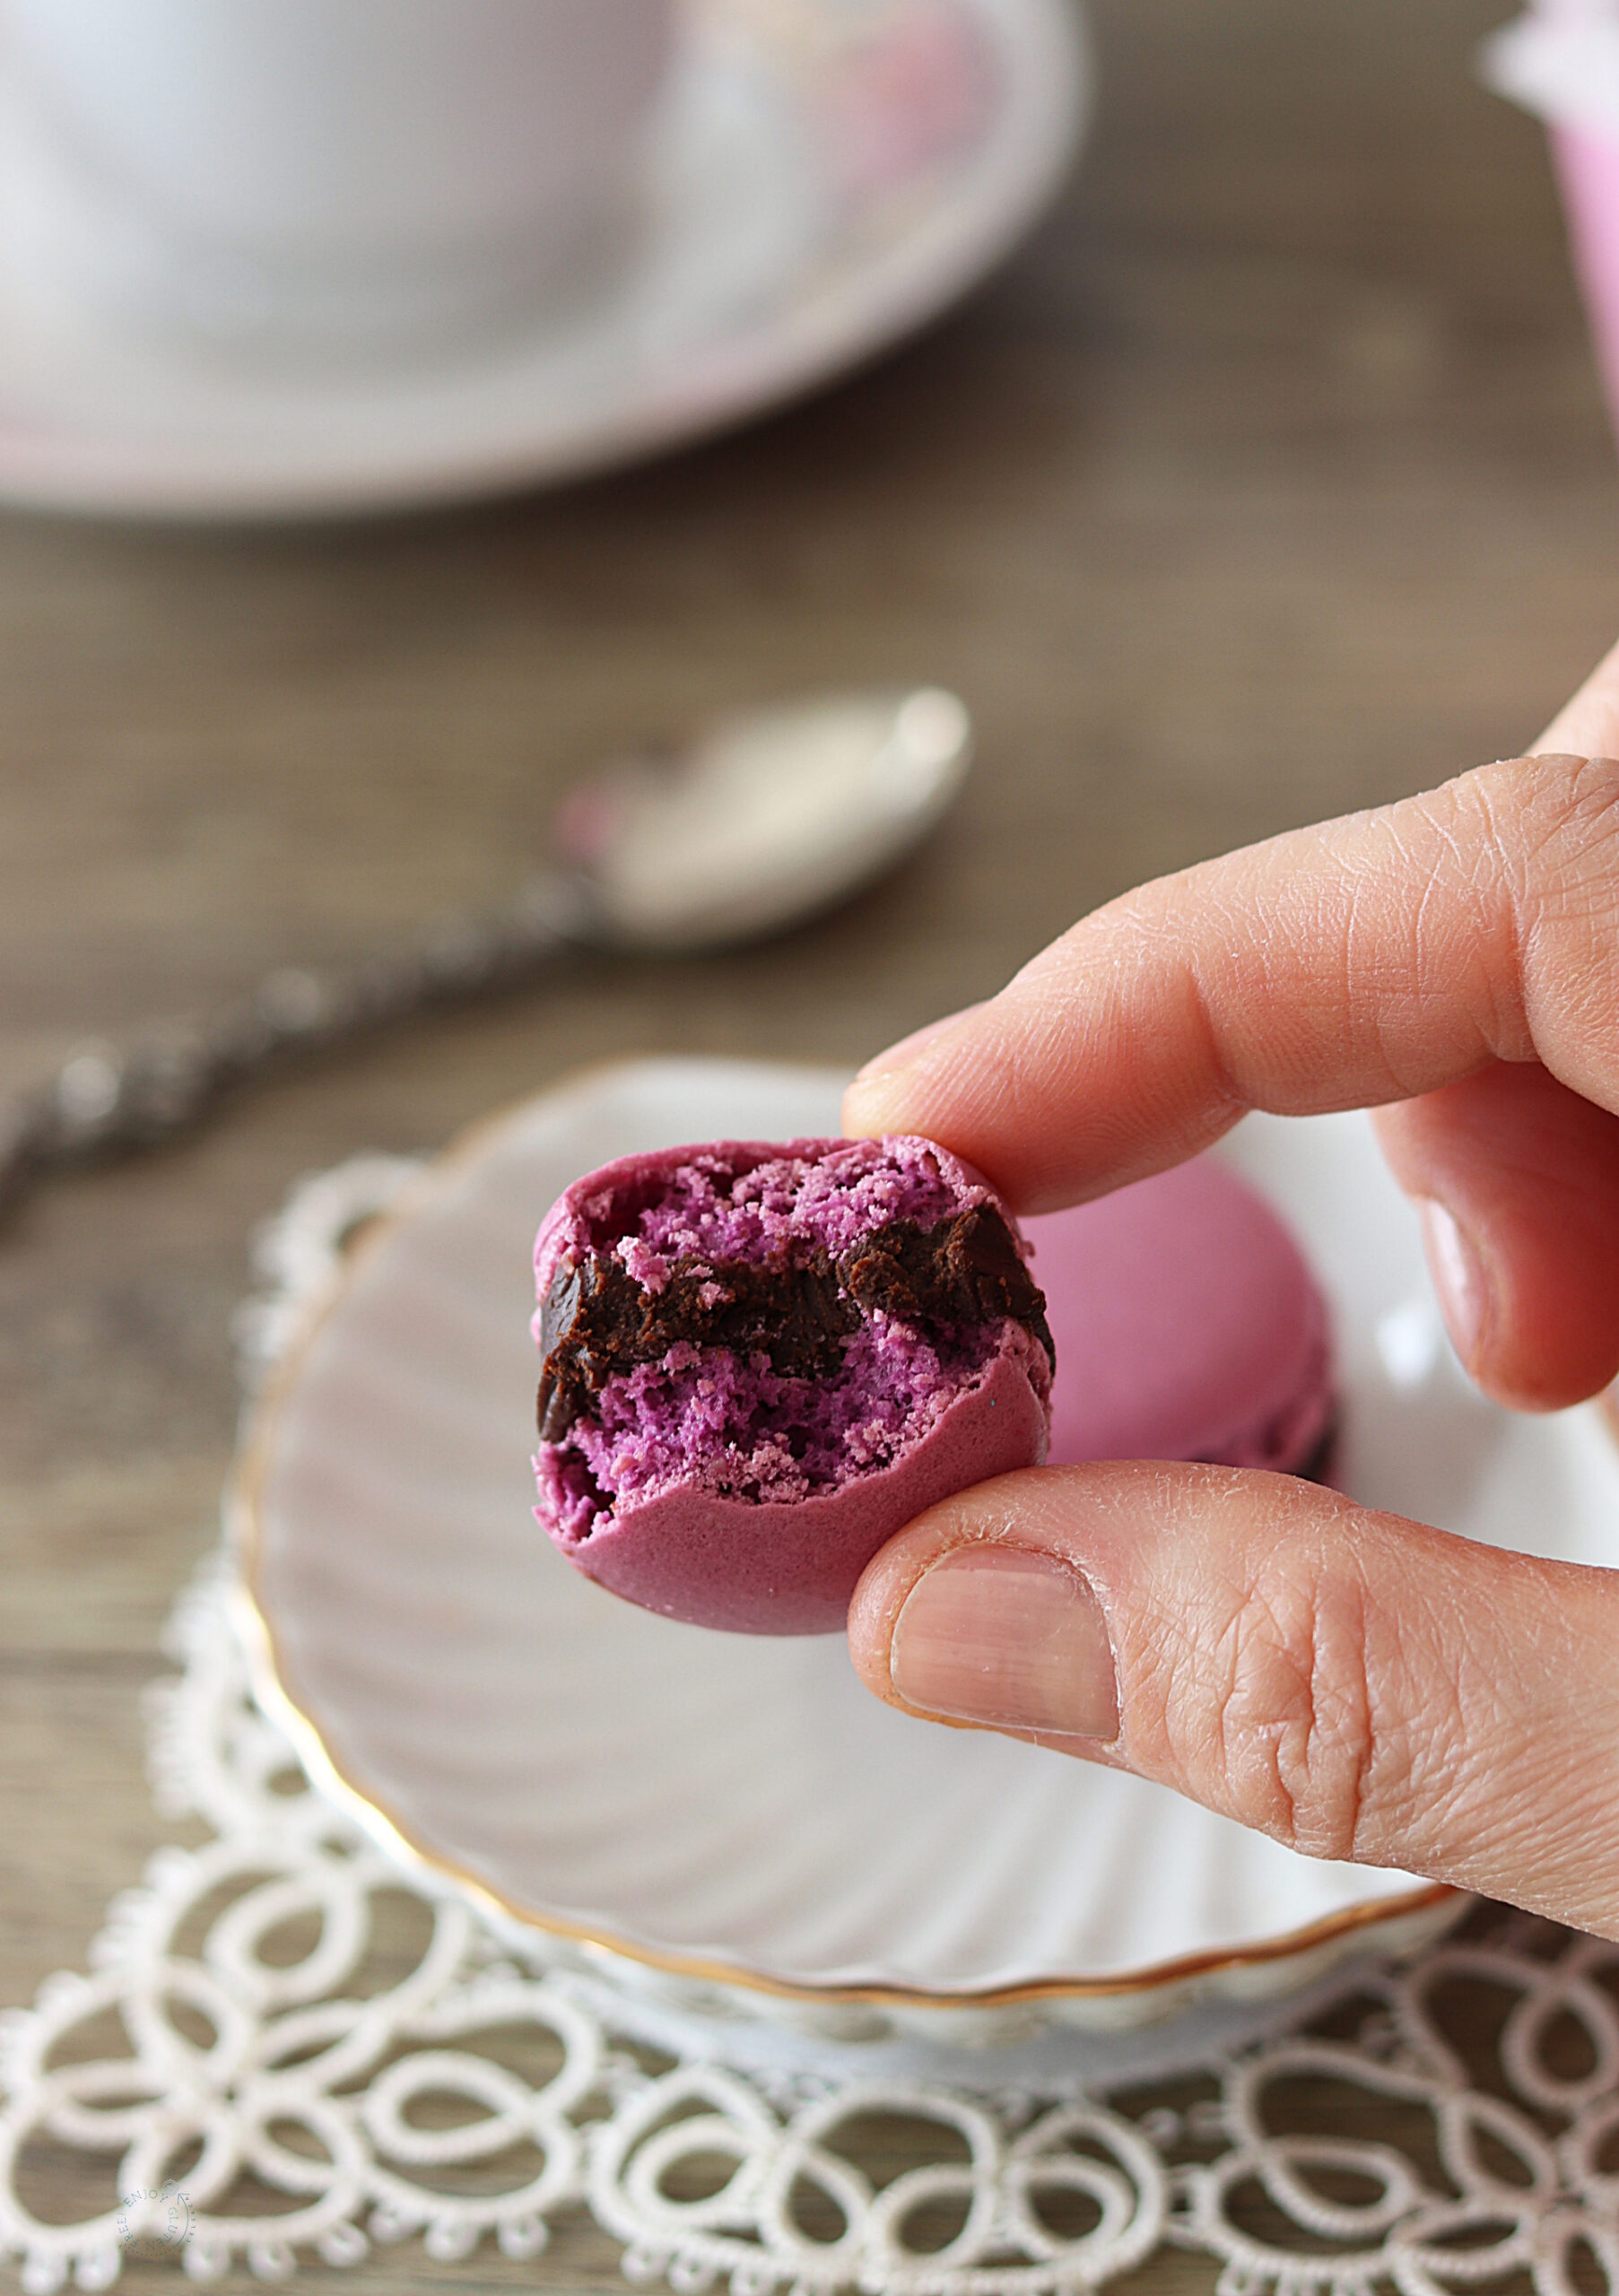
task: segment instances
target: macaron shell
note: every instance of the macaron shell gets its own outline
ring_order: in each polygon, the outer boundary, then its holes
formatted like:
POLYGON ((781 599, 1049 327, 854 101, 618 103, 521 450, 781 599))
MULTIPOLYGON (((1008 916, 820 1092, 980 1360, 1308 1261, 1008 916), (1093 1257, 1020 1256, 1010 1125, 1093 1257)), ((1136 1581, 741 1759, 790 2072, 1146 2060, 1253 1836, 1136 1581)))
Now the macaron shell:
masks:
POLYGON ((854 1587, 865 1566, 892 1534, 936 1500, 995 1475, 1042 1462, 1047 1449, 1047 1411, 1031 1377, 1030 1337, 1014 1327, 978 1385, 954 1402, 924 1439, 891 1465, 828 1495, 781 1505, 726 1499, 692 1488, 675 1490, 605 1519, 578 1544, 551 1535, 570 1562, 603 1587, 643 1607, 684 1622, 755 1634, 797 1635, 842 1631, 854 1587))
POLYGON ((1032 1273, 1044 1291, 1057 1353, 1049 1462, 1058 1465, 1109 1457, 1213 1460, 1225 1464, 1292 1469, 1302 1465, 1326 1437, 1333 1412, 1329 1333, 1325 1304, 1302 1254, 1280 1219, 1257 1194, 1214 1159, 1203 1157, 1080 1207, 1020 1222, 1033 1251, 1032 1273))

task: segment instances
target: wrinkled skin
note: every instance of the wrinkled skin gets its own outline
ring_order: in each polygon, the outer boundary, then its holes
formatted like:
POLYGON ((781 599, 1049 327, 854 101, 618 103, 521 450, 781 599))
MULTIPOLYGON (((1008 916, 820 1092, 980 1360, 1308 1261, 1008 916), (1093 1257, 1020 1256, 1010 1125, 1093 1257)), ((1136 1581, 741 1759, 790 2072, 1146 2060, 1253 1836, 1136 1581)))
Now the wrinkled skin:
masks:
MULTIPOLYGON (((1423 1209, 1431 1266, 1457 1349, 1482 1389, 1513 1407, 1549 1411, 1598 1394, 1619 1369, 1619 648, 1525 757, 1484 767, 1402 803, 1293 833, 1140 889, 1083 920, 995 997, 881 1056, 849 1092, 849 1130, 924 1132, 984 1170, 1020 1213, 1043 1212, 1171 1165, 1214 1141, 1250 1108, 1297 1114, 1369 1105, 1395 1178, 1423 1209)), ((1416 1869, 1619 1938, 1619 1574, 1501 1553, 1275 1474, 1130 1463, 1014 1474, 941 1503, 892 1540, 863 1575, 849 1621, 855 1665, 877 1695, 915 1712, 1011 1731, 1157 1779, 1308 1853, 1416 1869)))

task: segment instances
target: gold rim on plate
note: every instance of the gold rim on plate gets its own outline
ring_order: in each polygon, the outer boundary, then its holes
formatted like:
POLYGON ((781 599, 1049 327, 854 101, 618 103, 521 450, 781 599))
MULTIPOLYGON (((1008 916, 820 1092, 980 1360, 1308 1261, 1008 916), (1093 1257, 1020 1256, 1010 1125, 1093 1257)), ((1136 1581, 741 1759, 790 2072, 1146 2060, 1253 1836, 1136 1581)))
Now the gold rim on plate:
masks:
MULTIPOLYGON (((532 1098, 480 1119, 456 1136, 389 1208, 367 1221, 349 1247, 335 1281, 315 1300, 256 1401, 225 1490, 225 1524, 239 1571, 238 1611, 257 1699, 290 1734, 311 1778, 402 1862, 453 1886, 505 1921, 689 1980, 805 2004, 943 2010, 987 2010, 1060 1999, 1103 1999, 1153 1993, 1214 1975, 1304 1957, 1362 1930, 1407 1922, 1467 1893, 1436 1882, 1347 1908, 1271 1938, 1198 1952, 1110 1976, 1051 1976, 976 1989, 796 1981, 707 1956, 657 1947, 515 1899, 420 1837, 372 1791, 352 1776, 291 1687, 261 1581, 263 1538, 260 1508, 283 1415, 299 1387, 309 1352, 371 1257, 442 1193, 492 1140, 536 1105, 532 1098)), ((537 1098, 551 1104, 583 1094, 604 1074, 635 1064, 618 1061, 592 1065, 537 1098)))

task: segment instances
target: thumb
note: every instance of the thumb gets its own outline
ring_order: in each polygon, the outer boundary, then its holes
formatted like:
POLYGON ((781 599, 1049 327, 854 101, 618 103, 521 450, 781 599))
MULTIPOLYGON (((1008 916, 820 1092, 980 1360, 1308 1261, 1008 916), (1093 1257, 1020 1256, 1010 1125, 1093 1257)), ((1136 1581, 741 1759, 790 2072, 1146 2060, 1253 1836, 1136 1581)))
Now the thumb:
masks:
POLYGON ((935 1507, 888 1544, 863 1574, 849 1615, 850 1648, 861 1677, 880 1698, 920 1716, 1002 1729, 1159 1781, 1309 1856, 1408 1868, 1619 1937, 1619 1864, 1611 1852, 1619 1778, 1619 1574, 1507 1553, 1354 1504, 1334 1492, 1284 1476, 1211 1467, 1135 1462, 1042 1469, 997 1479, 935 1507))

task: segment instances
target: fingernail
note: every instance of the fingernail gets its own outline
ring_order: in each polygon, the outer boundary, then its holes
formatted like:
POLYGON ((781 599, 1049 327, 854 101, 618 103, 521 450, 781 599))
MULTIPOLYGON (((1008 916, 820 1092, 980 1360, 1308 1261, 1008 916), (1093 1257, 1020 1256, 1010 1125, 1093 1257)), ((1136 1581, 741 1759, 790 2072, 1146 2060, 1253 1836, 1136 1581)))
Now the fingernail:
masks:
POLYGON ((1088 1582, 1068 1565, 1049 1556, 1002 1547, 969 1546, 951 1550, 918 1581, 901 1609, 891 1643, 890 1669, 893 1685, 906 1703, 928 1714, 996 1726, 1113 1740, 1119 1729, 1114 1660, 1101 1605, 1088 1582))
POLYGON ((929 1042, 951 1028, 968 1013, 977 1007, 969 1008, 927 1023, 873 1057, 857 1073, 854 1082, 858 1084, 909 1065, 929 1042))
POLYGON ((1476 1248, 1446 1205, 1433 1199, 1423 1199, 1420 1211, 1429 1265, 1451 1337, 1464 1361, 1471 1360, 1484 1334, 1490 1312, 1490 1292, 1486 1272, 1476 1248))

